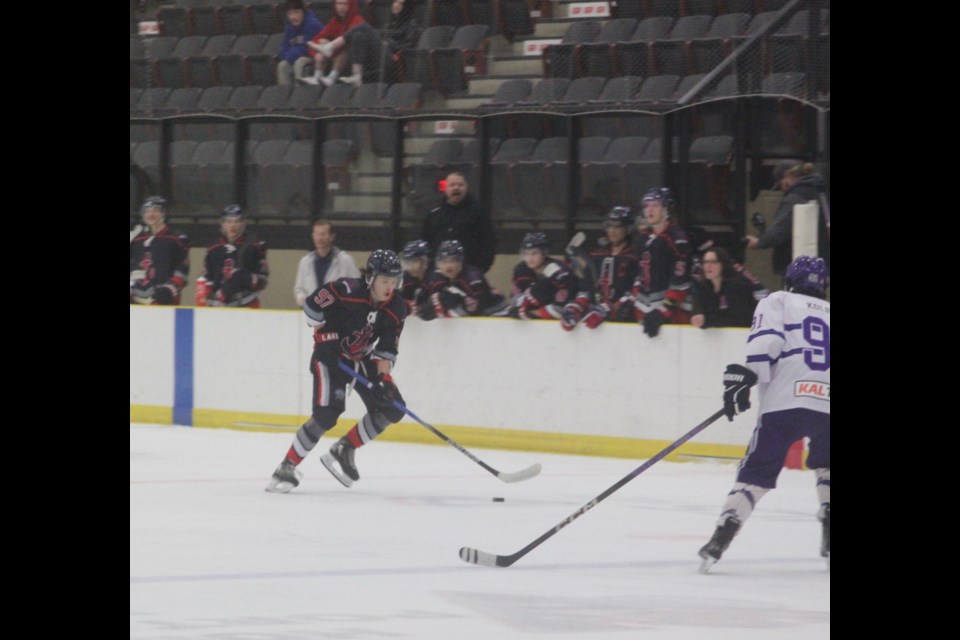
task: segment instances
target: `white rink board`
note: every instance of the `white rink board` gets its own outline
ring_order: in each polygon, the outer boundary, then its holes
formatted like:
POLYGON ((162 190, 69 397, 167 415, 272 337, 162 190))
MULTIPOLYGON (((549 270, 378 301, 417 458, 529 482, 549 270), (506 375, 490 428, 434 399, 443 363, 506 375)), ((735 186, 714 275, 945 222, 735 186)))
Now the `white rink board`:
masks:
MULTIPOLYGON (((413 317, 404 326, 395 378, 410 409, 432 424, 651 439, 674 440, 721 407, 723 369, 729 362, 742 362, 747 331, 743 329, 698 329, 688 326, 667 326, 652 340, 636 325, 607 323, 592 331, 582 327, 564 333, 556 322, 485 318, 463 318, 425 322, 413 317)), ((312 339, 301 312, 194 308, 194 408, 298 416, 310 414, 311 378, 307 371, 312 339)), ((171 405, 173 380, 173 311, 131 306, 131 404, 171 405)), ((698 437, 700 443, 741 445, 748 440, 755 420, 755 408, 746 415, 698 437)), ((364 407, 355 394, 349 397, 344 418, 357 419, 364 407)))
POLYGON ((130 403, 140 405, 171 406, 174 392, 174 309, 169 307, 154 307, 130 305, 130 403))

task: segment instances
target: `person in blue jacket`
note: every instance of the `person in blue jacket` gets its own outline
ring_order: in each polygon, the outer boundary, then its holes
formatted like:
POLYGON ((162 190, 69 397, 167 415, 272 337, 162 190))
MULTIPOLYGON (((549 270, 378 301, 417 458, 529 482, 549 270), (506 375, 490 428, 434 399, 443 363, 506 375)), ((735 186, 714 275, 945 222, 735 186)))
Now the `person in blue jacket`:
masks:
POLYGON ((311 10, 307 9, 303 0, 289 0, 286 4, 285 12, 286 20, 277 68, 277 82, 282 85, 293 84, 295 80, 304 76, 304 66, 313 62, 313 56, 307 44, 313 37, 323 29, 324 25, 311 10))

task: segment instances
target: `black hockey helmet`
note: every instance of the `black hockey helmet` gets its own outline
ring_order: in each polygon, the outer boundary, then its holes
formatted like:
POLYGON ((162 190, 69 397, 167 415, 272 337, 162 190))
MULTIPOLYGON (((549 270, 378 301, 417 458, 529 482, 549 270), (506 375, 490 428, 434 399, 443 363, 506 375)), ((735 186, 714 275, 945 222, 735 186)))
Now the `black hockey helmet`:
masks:
POLYGON ((400 257, 404 260, 411 260, 428 256, 429 254, 429 243, 425 240, 420 239, 408 242, 404 247, 400 257))
POLYGON ((377 249, 370 254, 366 264, 366 270, 368 277, 371 281, 377 275, 383 275, 393 277, 397 277, 401 276, 403 270, 398 257, 393 250, 377 249))
POLYGON ((236 204, 232 204, 227 206, 223 210, 222 215, 222 219, 233 217, 240 218, 242 221, 244 218, 244 213, 240 205, 236 204))
POLYGON ((636 214, 631 207, 623 206, 615 206, 607 213, 605 222, 606 226, 619 226, 628 227, 632 224, 636 214))
POLYGON ((670 188, 666 187, 658 187, 650 189, 646 192, 642 199, 642 203, 651 202, 660 202, 669 212, 674 206, 675 202, 670 188))
POLYGON ((547 242, 546 233, 539 231, 527 232, 522 240, 521 250, 530 249, 541 249, 546 255, 547 249, 547 242))
POLYGON ((436 260, 438 261, 450 258, 456 258, 462 262, 465 254, 465 250, 462 244, 457 240, 447 240, 440 243, 436 253, 436 260))
POLYGON ((162 211, 165 219, 168 212, 168 204, 166 199, 161 196, 149 196, 144 202, 141 207, 141 214, 148 209, 157 208, 162 211))

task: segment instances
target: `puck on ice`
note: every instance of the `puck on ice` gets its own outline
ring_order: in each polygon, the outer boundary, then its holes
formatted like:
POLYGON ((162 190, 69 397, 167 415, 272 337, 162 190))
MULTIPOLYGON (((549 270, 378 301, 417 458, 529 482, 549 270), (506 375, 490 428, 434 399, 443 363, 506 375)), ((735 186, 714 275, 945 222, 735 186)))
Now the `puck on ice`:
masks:
POLYGON ((502 497, 495 497, 491 499, 493 500, 491 501, 498 502, 503 502, 506 500, 502 497))

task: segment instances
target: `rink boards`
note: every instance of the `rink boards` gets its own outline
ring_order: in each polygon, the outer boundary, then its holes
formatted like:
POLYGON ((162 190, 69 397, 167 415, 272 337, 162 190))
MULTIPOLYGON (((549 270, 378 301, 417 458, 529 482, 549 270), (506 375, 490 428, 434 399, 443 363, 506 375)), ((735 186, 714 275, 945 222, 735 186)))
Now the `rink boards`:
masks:
MULTIPOLYGON (((723 369, 729 362, 742 362, 746 329, 698 329, 688 326, 664 326, 657 338, 648 338, 638 325, 607 323, 592 331, 583 326, 568 334, 554 321, 521 321, 505 318, 462 318, 425 322, 415 317, 405 322, 394 377, 411 411, 463 446, 633 458, 650 457, 721 407, 723 369)), ((312 399, 308 362, 313 339, 300 311, 130 306, 130 420, 136 422, 292 432, 309 416, 312 399)), ((723 418, 671 455, 671 459, 738 458, 743 454, 756 418, 755 408, 730 423, 723 418)), ((411 418, 390 427, 381 439, 447 445, 411 418)), ((365 409, 355 393, 347 398, 347 409, 331 435, 339 435, 361 417, 365 409)))

